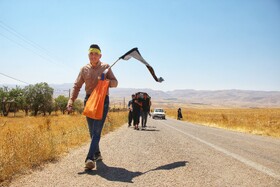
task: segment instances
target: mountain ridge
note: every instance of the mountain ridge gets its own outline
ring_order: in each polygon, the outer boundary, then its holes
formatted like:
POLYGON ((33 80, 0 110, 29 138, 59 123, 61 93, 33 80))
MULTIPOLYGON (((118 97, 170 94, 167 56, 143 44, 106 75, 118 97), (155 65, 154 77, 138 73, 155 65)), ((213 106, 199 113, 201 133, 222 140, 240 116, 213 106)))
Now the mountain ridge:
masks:
MULTIPOLYGON (((247 108, 276 107, 280 107, 280 91, 268 91, 246 90, 233 89, 225 90, 206 90, 184 89, 178 89, 171 91, 154 90, 149 88, 111 88, 109 92, 110 92, 110 96, 111 104, 117 104, 121 106, 126 106, 126 104, 131 98, 131 94, 141 91, 146 92, 151 96, 153 104, 154 105, 162 107, 236 107, 247 108)), ((54 88, 54 97, 57 97, 59 95, 69 96, 69 91, 73 88, 73 83, 65 83, 63 84, 49 84, 50 87, 54 88)), ((78 98, 83 100, 85 96, 85 92, 84 87, 82 87, 79 94, 78 98)), ((7 85, 9 88, 14 86, 7 85)))
MULTIPOLYGON (((153 104, 157 106, 166 107, 236 107, 247 108, 276 107, 280 107, 280 91, 268 91, 246 90, 233 89, 225 90, 206 90, 184 89, 178 89, 171 91, 154 90, 149 88, 111 88, 109 92, 110 92, 111 103, 119 103, 120 106, 126 104, 120 104, 131 99, 132 94, 140 91, 146 92, 151 96, 153 104)), ((81 88, 79 98, 84 99, 84 88, 81 88)), ((74 85, 73 84, 69 84, 70 88, 74 85)))

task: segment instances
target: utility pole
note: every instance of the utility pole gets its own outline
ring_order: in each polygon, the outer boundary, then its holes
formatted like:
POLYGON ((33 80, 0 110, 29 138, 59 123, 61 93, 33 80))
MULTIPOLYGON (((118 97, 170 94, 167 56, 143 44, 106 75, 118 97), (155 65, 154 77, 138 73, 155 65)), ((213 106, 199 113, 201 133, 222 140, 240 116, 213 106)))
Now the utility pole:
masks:
POLYGON ((125 108, 125 98, 124 96, 123 105, 124 110, 125 108))

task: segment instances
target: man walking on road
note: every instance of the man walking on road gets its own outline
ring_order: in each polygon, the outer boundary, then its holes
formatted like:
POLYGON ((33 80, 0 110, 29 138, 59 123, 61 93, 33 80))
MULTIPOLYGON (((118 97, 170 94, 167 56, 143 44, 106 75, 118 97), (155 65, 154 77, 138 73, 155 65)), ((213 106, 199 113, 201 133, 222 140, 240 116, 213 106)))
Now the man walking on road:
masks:
POLYGON ((142 103, 141 119, 141 121, 142 127, 146 127, 147 119, 147 117, 149 113, 151 104, 150 99, 150 97, 148 97, 147 93, 144 93, 144 97, 142 103))
POLYGON ((132 100, 129 101, 128 106, 129 111, 128 118, 128 127, 130 127, 132 122, 133 116, 133 111, 132 104, 134 97, 135 99, 135 94, 132 94, 132 100))
MULTIPOLYGON (((86 95, 84 102, 85 105, 90 95, 93 91, 97 85, 99 78, 104 71, 109 68, 109 69, 105 76, 108 81, 109 79, 109 87, 117 87, 118 82, 113 73, 109 65, 104 63, 100 61, 102 54, 99 46, 95 44, 90 46, 88 55, 90 63, 81 68, 80 72, 76 80, 72 91, 71 96, 68 102, 67 108, 71 111, 73 103, 76 99, 83 84, 85 83, 85 87, 86 95)), ((99 143, 103 126, 108 112, 109 106, 109 91, 108 89, 104 104, 103 116, 101 120, 97 120, 87 117, 86 117, 90 135, 91 139, 91 143, 85 162, 85 169, 94 169, 96 160, 102 159, 99 147, 99 143)))
POLYGON ((134 128, 135 130, 139 130, 139 126, 138 128, 140 117, 140 112, 142 104, 138 99, 139 99, 139 95, 137 93, 135 97, 132 101, 133 115, 133 122, 134 128))
POLYGON ((183 118, 181 110, 181 108, 179 108, 177 112, 177 120, 181 120, 183 118))

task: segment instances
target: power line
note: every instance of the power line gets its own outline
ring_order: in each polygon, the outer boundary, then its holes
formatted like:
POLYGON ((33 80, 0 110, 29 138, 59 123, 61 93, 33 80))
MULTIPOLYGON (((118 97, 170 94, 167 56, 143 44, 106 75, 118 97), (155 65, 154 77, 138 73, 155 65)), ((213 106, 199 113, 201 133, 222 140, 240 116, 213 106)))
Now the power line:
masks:
MULTIPOLYGON (((68 68, 70 68, 70 66, 67 66, 63 63, 55 63, 60 61, 55 60, 50 54, 50 52, 36 43, 28 39, 24 36, 18 32, 13 28, 4 23, 0 20, 0 28, 2 28, 4 32, 7 32, 4 34, 0 32, 0 35, 12 42, 29 51, 47 61, 55 65, 62 65, 68 68)), ((1 73, 0 74, 14 80, 24 83, 29 85, 29 83, 20 80, 11 76, 1 73)))
MULTIPOLYGON (((51 53, 52 52, 50 52, 36 43, 28 39, 24 36, 18 32, 13 28, 10 26, 9 26, 1 21, 0 22, 0 27, 4 28, 7 31, 11 33, 12 33, 18 37, 32 46, 43 51, 47 53, 51 53)), ((50 54, 46 54, 48 55, 50 54)))
POLYGON ((24 81, 22 81, 16 78, 10 76, 2 73, 0 71, 0 74, 7 77, 20 82, 30 85, 30 84, 24 81))
POLYGON ((35 51, 24 46, 20 43, 6 36, 1 33, 0 34, 1 35, 7 39, 11 41, 24 48, 27 50, 31 51, 32 52, 42 58, 52 63, 53 63, 53 61, 40 54, 35 51))
POLYGON ((0 27, 5 30, 12 35, 18 39, 22 42, 26 44, 33 49, 28 48, 20 43, 20 42, 14 40, 9 37, 8 37, 2 33, 0 33, 0 35, 22 47, 32 52, 42 58, 54 64, 58 65, 62 65, 68 68, 71 66, 67 66, 63 63, 56 63, 55 61, 59 62, 58 61, 50 55, 50 52, 36 43, 28 39, 24 36, 11 27, 1 21, 0 22, 0 27))

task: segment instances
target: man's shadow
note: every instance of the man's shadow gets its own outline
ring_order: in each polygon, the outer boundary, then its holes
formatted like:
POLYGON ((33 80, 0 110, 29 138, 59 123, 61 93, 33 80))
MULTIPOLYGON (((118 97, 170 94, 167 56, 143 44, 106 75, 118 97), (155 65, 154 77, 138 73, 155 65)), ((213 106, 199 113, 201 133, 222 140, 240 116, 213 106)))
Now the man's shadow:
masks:
POLYGON ((153 129, 149 129, 145 128, 147 129, 141 129, 141 131, 156 131, 154 132, 159 131, 161 130, 153 129))
POLYGON ((124 168, 114 167, 107 166, 104 162, 100 161, 99 161, 95 164, 97 164, 97 170, 87 170, 77 173, 80 175, 85 174, 94 175, 98 175, 110 181, 117 181, 121 182, 134 183, 132 182, 133 178, 134 178, 147 173, 150 172, 160 170, 169 170, 185 166, 189 162, 185 161, 182 161, 176 162, 158 167, 154 169, 149 170, 145 172, 136 172, 128 171, 128 170, 124 168))

